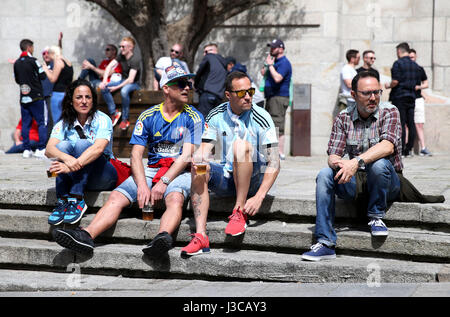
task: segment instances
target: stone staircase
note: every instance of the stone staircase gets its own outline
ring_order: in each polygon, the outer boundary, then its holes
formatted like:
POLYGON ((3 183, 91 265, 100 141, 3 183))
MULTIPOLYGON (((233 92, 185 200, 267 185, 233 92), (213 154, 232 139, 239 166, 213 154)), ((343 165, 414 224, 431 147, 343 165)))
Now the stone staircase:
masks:
MULTIPOLYGON (((157 261, 148 259, 141 250, 157 233, 162 210, 157 210, 153 221, 140 220, 140 211, 134 206, 124 211, 117 224, 97 239, 94 254, 88 257, 64 249, 52 241, 51 228, 47 223, 49 213, 56 201, 53 179, 41 177, 38 182, 9 180, 8 175, 20 177, 25 170, 30 177, 43 174, 38 161, 27 163, 20 161, 21 165, 0 179, 0 269, 8 269, 59 272, 70 272, 75 265, 85 274, 148 278, 220 280, 225 281, 272 281, 312 283, 432 283, 450 281, 450 206, 446 204, 393 203, 385 219, 390 231, 388 238, 372 238, 367 229, 367 221, 354 205, 341 201, 337 202, 336 224, 338 235, 337 260, 314 263, 302 261, 300 256, 312 245, 315 217, 315 202, 309 193, 296 197, 289 194, 288 182, 301 174, 311 191, 310 177, 299 172, 295 175, 281 174, 278 186, 265 201, 258 216, 250 220, 250 224, 245 234, 234 239, 223 234, 232 205, 230 200, 213 197, 209 215, 208 232, 211 243, 211 253, 189 258, 180 258, 180 249, 190 241, 189 234, 195 229, 192 214, 188 205, 176 237, 176 245, 167 256, 157 261)), ((81 221, 81 226, 86 226, 109 196, 108 192, 88 193, 86 200, 89 207, 87 214, 81 221)), ((303 162, 287 162, 286 171, 291 166, 302 166, 303 162)), ((0 166, 4 163, 0 156, 0 166)))

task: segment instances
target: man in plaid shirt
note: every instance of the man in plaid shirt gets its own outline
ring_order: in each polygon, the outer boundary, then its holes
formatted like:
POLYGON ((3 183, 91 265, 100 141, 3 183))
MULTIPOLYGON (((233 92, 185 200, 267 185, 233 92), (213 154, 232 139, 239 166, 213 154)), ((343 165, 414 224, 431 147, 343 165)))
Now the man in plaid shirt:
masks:
POLYGON ((400 115, 398 109, 388 102, 380 102, 382 92, 379 81, 374 73, 367 71, 362 71, 353 78, 351 93, 355 101, 335 118, 328 146, 328 167, 321 170, 316 178, 316 219, 315 236, 318 242, 311 247, 311 251, 304 253, 302 259, 316 261, 335 258, 336 233, 333 227, 335 212, 335 195, 342 199, 349 200, 354 200, 357 193, 356 172, 361 171, 367 178, 368 210, 370 232, 374 236, 387 236, 389 231, 381 219, 384 217, 388 201, 393 201, 398 197, 400 190, 400 181, 396 172, 401 172, 403 167, 401 159, 401 130, 400 115), (344 154, 348 154, 349 158, 344 158, 344 154))

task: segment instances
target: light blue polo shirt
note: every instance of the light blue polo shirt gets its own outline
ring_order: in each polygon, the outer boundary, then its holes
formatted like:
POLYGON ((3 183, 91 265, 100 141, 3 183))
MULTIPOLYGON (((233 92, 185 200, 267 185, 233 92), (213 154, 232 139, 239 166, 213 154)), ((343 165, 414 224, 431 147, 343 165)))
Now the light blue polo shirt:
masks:
MULTIPOLYGON (((113 140, 112 137, 113 133, 113 129, 112 122, 109 116, 104 113, 100 111, 96 111, 92 119, 88 119, 83 128, 83 131, 88 141, 93 144, 98 139, 105 139, 109 141, 109 142, 104 151, 105 155, 110 158, 114 158, 112 147, 113 140)), ((62 141, 69 141, 73 147, 80 138, 77 132, 74 127, 78 125, 81 126, 81 124, 76 120, 73 127, 69 129, 67 124, 64 124, 62 119, 53 127, 52 132, 50 137, 58 139, 62 141)))
POLYGON ((217 148, 221 149, 221 165, 223 165, 225 171, 232 173, 233 169, 234 154, 232 144, 238 138, 249 142, 255 150, 252 158, 254 163, 262 164, 266 163, 262 151, 264 147, 272 146, 278 146, 278 140, 276 130, 272 119, 269 113, 261 107, 253 104, 251 109, 238 116, 232 112, 228 101, 211 110, 206 119, 205 128, 202 138, 202 142, 214 142, 216 145, 216 154, 218 154, 217 148))

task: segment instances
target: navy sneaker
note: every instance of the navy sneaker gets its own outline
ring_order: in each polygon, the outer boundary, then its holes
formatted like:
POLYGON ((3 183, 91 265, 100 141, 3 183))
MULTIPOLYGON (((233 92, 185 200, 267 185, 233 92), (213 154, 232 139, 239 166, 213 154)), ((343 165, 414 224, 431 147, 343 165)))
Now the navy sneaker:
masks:
POLYGON ((51 214, 48 219, 48 223, 51 225, 58 225, 62 223, 64 219, 67 210, 68 204, 66 200, 59 198, 57 202, 57 205, 53 210, 51 214))
POLYGON ((316 243, 315 245, 311 246, 311 251, 309 251, 303 254, 302 257, 303 260, 313 261, 328 260, 335 259, 336 257, 335 249, 327 246, 321 243, 316 243))
POLYGON ((80 220, 87 209, 87 206, 84 200, 85 199, 79 200, 75 198, 68 198, 67 201, 68 204, 66 213, 64 217, 64 223, 70 224, 74 224, 78 222, 80 220))
POLYGON ((388 229, 381 219, 373 218, 372 218, 368 224, 370 227, 371 235, 374 236, 388 236, 388 229))
POLYGON ((70 229, 55 229, 52 233, 55 240, 59 245, 63 247, 82 254, 88 254, 92 253, 94 248, 94 244, 93 240, 88 232, 78 227, 74 230, 70 229))
POLYGON ((171 235, 164 231, 156 235, 154 239, 143 249, 142 248, 143 253, 153 258, 158 258, 165 254, 172 248, 173 240, 171 236, 171 235))
POLYGON ((425 148, 421 150, 419 154, 421 156, 432 156, 432 153, 426 148, 425 148))

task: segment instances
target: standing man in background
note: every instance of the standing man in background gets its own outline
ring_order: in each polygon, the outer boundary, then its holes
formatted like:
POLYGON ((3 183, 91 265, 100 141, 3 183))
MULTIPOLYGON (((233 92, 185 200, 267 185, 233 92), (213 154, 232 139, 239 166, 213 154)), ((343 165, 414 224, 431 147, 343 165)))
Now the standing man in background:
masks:
MULTIPOLYGON (((414 115, 414 119, 418 141, 420 148, 419 156, 432 156, 432 153, 426 148, 425 143, 424 131, 425 115, 425 101, 421 93, 422 90, 428 88, 428 79, 423 67, 419 66, 422 72, 420 82, 418 82, 415 88, 416 94, 414 115)), ((409 55, 412 61, 416 62, 417 55, 415 49, 410 49, 409 55)))
POLYGON ((20 97, 22 124, 22 131, 23 145, 24 149, 23 154, 23 158, 30 158, 32 154, 29 136, 29 132, 32 124, 32 119, 35 119, 38 125, 39 143, 34 155, 40 158, 44 156, 47 137, 47 128, 45 123, 44 96, 41 81, 45 79, 46 75, 40 63, 32 56, 34 51, 34 43, 28 39, 23 39, 20 43, 21 54, 14 64, 14 75, 16 83, 20 86, 20 97))
POLYGON ((352 79, 356 76, 357 72, 355 68, 359 64, 360 58, 359 50, 351 49, 346 52, 347 64, 343 66, 340 75, 340 84, 339 107, 339 112, 347 108, 349 102, 355 102, 351 94, 351 87, 352 79))
POLYGON ((380 77, 379 72, 374 68, 372 67, 376 59, 375 54, 376 53, 372 50, 367 50, 363 52, 363 64, 360 68, 356 69, 356 72, 359 73, 362 71, 370 71, 374 72, 377 76, 378 80, 380 77))
POLYGON ((410 48, 408 43, 403 42, 396 46, 398 60, 395 61, 391 69, 391 75, 392 79, 391 83, 386 83, 384 88, 388 89, 391 88, 390 96, 389 100, 399 109, 402 129, 402 155, 406 157, 411 155, 411 151, 414 145, 416 134, 416 130, 414 122, 414 113, 416 94, 416 86, 421 80, 422 72, 419 66, 413 61, 411 59, 409 55, 410 48), (408 140, 406 144, 406 138, 405 123, 408 129, 408 140))
POLYGON ((270 48, 270 52, 265 60, 264 67, 261 71, 262 76, 266 77, 264 90, 264 94, 266 99, 266 109, 272 117, 273 121, 279 132, 279 153, 281 159, 285 159, 284 148, 284 143, 285 117, 286 111, 289 105, 290 85, 292 74, 292 67, 290 62, 284 54, 285 50, 285 46, 283 41, 279 39, 275 39, 266 45, 270 48))
POLYGON ((195 79, 195 87, 199 94, 199 103, 197 108, 205 118, 212 109, 222 103, 223 99, 224 99, 225 81, 227 75, 226 62, 224 58, 218 52, 217 44, 212 43, 206 45, 204 48, 204 56, 198 68, 195 79))

